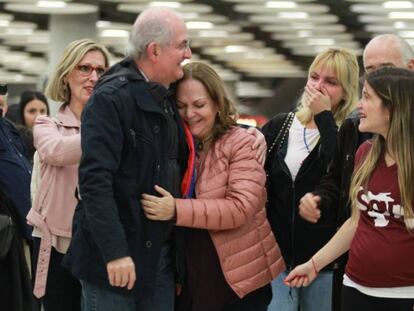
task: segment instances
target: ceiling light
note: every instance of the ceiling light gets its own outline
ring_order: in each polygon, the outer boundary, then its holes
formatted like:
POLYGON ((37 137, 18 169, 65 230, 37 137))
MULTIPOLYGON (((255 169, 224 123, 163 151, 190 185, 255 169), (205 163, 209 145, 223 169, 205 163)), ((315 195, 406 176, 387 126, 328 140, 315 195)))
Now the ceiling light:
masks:
POLYGON ((203 22, 191 21, 186 23, 187 29, 212 29, 214 27, 213 23, 209 22, 203 22))
POLYGON ((6 20, 0 20, 0 27, 8 27, 10 25, 10 21, 6 20))
POLYGON ((112 23, 108 21, 103 21, 101 20, 96 22, 96 27, 99 28, 107 28, 111 26, 112 24, 112 23))
POLYGON ((314 24, 310 23, 292 23, 291 26, 293 29, 310 29, 314 28, 314 24))
POLYGON ((177 2, 167 2, 154 1, 149 3, 149 6, 154 7, 165 7, 174 8, 176 9, 181 7, 181 3, 177 2))
POLYGON ((397 29, 402 29, 406 28, 407 24, 406 26, 406 23, 399 21, 398 21, 394 23, 394 27, 397 29))
POLYGON ((180 13, 209 13, 213 10, 211 6, 206 4, 191 3, 187 4, 182 4, 178 2, 173 2, 165 1, 167 2, 159 1, 154 1, 146 4, 142 3, 143 4, 132 3, 122 3, 117 6, 117 10, 122 12, 135 13, 140 13, 149 7, 167 7, 176 10, 180 13))
POLYGON ((24 80, 24 76, 20 74, 16 74, 14 78, 15 80, 15 82, 22 82, 24 80))
POLYGON ((414 31, 402 31, 398 32, 398 35, 404 38, 414 38, 414 31))
POLYGON ((10 14, 0 13, 0 20, 5 20, 12 21, 14 18, 14 16, 10 14))
POLYGON ((202 37, 216 37, 225 38, 229 36, 228 32, 227 31, 223 31, 207 30, 203 30, 199 32, 199 36, 202 37))
POLYGON ((297 33, 298 37, 303 37, 301 38, 308 37, 312 36, 312 32, 311 31, 303 30, 302 31, 298 31, 297 33))
POLYGON ((178 13, 184 20, 191 19, 195 19, 200 17, 200 15, 199 14, 194 12, 195 13, 191 12, 178 12, 178 13))
POLYGON ((390 12, 388 15, 389 18, 394 19, 414 19, 414 12, 390 12))
POLYGON ((258 60, 263 59, 265 58, 266 54, 262 53, 264 52, 250 51, 245 54, 245 58, 248 59, 258 60))
POLYGON ((36 35, 35 37, 31 36, 27 39, 27 43, 32 44, 46 44, 50 43, 50 36, 48 35, 43 35, 39 34, 41 35, 36 35))
POLYGON ((66 2, 62 1, 55 1, 45 0, 41 0, 36 3, 36 6, 40 8, 64 8, 67 6, 66 2))
POLYGON ((102 30, 100 35, 102 36, 100 37, 116 37, 125 38, 129 37, 129 32, 125 30, 117 29, 104 29, 106 30, 102 30))
POLYGON ((309 17, 309 14, 305 12, 281 12, 277 14, 278 19, 279 18, 294 19, 304 19, 309 17))
POLYGON ((24 52, 13 51, 15 52, 5 55, 4 56, 2 59, 3 64, 8 64, 8 65, 12 63, 20 63, 29 58, 29 54, 24 52))
POLYGON ((224 51, 227 53, 235 53, 246 52, 250 50, 251 49, 247 46, 239 45, 229 45, 224 48, 224 51))
POLYGON ((269 1, 264 5, 269 8, 296 8, 297 6, 297 4, 293 1, 269 1))
POLYGON ((33 29, 28 29, 22 28, 24 29, 18 28, 8 28, 5 33, 5 34, 10 35, 14 35, 18 36, 22 35, 31 35, 33 33, 33 29))
POLYGON ((312 45, 333 45, 335 44, 335 40, 330 38, 311 38, 307 39, 307 44, 312 45))
POLYGON ((14 12, 34 14, 47 14, 68 15, 85 14, 94 13, 98 11, 98 6, 90 4, 70 2, 69 0, 64 1, 60 1, 42 0, 35 2, 21 2, 20 1, 7 2, 4 7, 6 10, 14 12))
POLYGON ((316 45, 315 50, 318 54, 326 50, 327 48, 328 47, 321 46, 317 46, 316 45))
POLYGON ((387 1, 382 4, 383 7, 387 9, 400 9, 413 8, 414 6, 412 2, 410 1, 387 1))

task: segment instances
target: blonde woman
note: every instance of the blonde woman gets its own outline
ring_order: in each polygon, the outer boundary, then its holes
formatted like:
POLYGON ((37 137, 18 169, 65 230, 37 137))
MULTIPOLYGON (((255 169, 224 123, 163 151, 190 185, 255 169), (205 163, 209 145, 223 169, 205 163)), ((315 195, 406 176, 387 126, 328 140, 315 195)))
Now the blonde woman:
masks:
POLYGON ((36 268, 34 295, 41 299, 45 311, 54 310, 80 310, 80 283, 67 271, 60 265, 63 257, 69 246, 72 230, 72 220, 77 202, 75 195, 76 186, 78 182, 78 166, 81 156, 80 133, 80 116, 91 94, 98 79, 109 66, 109 59, 107 50, 102 46, 88 39, 81 39, 73 42, 68 45, 46 89, 46 95, 52 99, 63 103, 55 117, 41 116, 37 118, 33 129, 34 141, 40 160, 40 169, 41 179, 32 207, 27 216, 28 222, 33 225, 34 249, 34 257, 36 268))
POLYGON ((328 49, 316 56, 309 69, 307 84, 296 111, 289 114, 278 114, 262 128, 269 148, 266 164, 268 198, 267 213, 288 270, 284 272, 272 283, 273 297, 269 310, 300 310, 330 310, 331 300, 332 271, 323 271, 312 287, 303 290, 291 290, 282 283, 289 270, 297 264, 309 259, 311 255, 332 237, 336 230, 336 212, 334 208, 322 211, 322 215, 317 224, 308 223, 299 216, 299 199, 306 193, 313 190, 326 172, 334 152, 337 129, 348 114, 352 111, 357 100, 359 69, 355 55, 346 49, 328 49))
POLYGON ((362 144, 356 153, 355 170, 352 178, 350 195, 353 208, 352 215, 330 241, 307 262, 295 268, 286 279, 286 283, 291 286, 308 286, 317 277, 318 271, 342 254, 349 250, 349 257, 344 277, 342 293, 342 310, 376 310, 411 311, 414 305, 414 216, 413 205, 414 165, 414 143, 412 139, 414 128, 414 91, 412 87, 414 80, 414 72, 406 69, 386 67, 368 74, 364 83, 363 96, 358 105, 361 120, 359 127, 360 132, 370 132, 375 134, 373 139, 362 144))

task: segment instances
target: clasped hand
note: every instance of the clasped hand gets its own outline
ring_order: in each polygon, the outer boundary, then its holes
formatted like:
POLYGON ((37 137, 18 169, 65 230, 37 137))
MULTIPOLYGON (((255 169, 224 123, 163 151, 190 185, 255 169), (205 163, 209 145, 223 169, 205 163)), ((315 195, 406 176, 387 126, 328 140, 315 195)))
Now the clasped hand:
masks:
POLYGON ((321 200, 320 196, 315 195, 312 193, 307 193, 300 199, 299 203, 299 213, 301 217, 309 222, 313 223, 317 223, 321 216, 321 212, 319 206, 321 200))
POLYGON ((309 286, 312 281, 316 278, 318 274, 316 273, 311 261, 309 259, 309 261, 294 268, 287 276, 284 280, 284 282, 287 286, 292 287, 304 287, 309 286))
POLYGON ((142 194, 141 204, 145 214, 148 219, 153 220, 159 220, 163 221, 170 220, 175 217, 175 202, 173 196, 167 191, 161 187, 156 185, 155 189, 162 197, 146 194, 142 194))

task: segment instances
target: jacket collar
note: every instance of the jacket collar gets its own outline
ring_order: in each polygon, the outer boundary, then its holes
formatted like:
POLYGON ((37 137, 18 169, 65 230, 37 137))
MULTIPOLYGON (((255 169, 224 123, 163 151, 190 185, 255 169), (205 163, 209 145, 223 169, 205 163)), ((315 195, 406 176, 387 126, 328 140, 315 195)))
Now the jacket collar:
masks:
POLYGON ((76 117, 67 104, 63 104, 60 108, 55 118, 59 124, 60 124, 67 127, 75 127, 79 128, 80 126, 80 122, 76 117))
POLYGON ((139 70, 135 62, 132 58, 128 57, 118 63, 112 66, 99 80, 96 87, 97 88, 103 84, 116 78, 121 79, 126 79, 129 81, 134 82, 143 83, 151 95, 150 99, 145 92, 140 92, 134 93, 137 105, 143 110, 157 112, 161 112, 158 103, 172 95, 172 93, 162 85, 156 82, 146 81, 142 74, 139 70))

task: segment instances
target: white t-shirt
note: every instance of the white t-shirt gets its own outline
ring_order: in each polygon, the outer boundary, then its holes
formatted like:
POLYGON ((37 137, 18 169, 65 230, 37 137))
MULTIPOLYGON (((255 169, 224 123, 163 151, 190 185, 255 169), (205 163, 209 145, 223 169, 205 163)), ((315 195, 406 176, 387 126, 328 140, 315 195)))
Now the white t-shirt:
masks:
POLYGON ((291 126, 289 130, 289 134, 288 143, 287 153, 284 160, 291 174, 294 181, 300 168, 303 162, 313 149, 316 145, 319 139, 319 129, 306 129, 295 116, 291 126))

